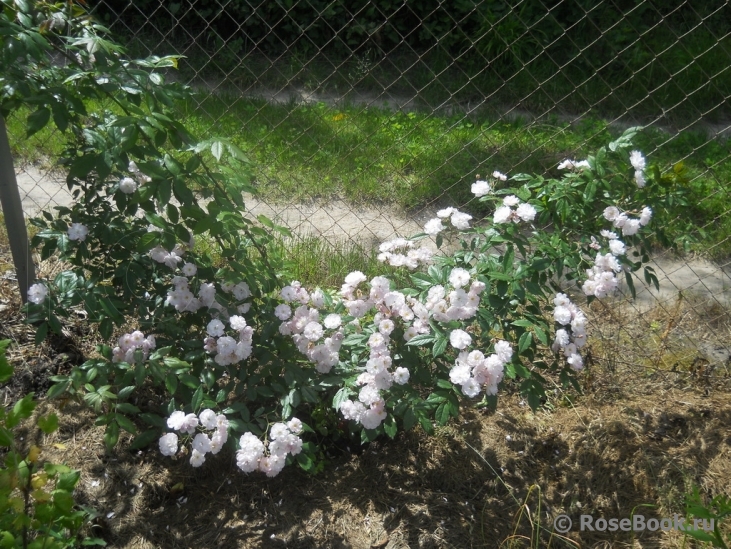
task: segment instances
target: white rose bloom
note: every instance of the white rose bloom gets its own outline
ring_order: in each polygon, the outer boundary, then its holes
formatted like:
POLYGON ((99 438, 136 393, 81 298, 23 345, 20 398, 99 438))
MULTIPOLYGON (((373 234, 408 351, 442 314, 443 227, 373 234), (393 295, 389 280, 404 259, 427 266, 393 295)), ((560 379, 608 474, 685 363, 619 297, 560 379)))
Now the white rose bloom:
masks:
POLYGON ((614 206, 610 206, 604 209, 603 217, 609 221, 615 221, 620 214, 620 210, 614 206))
POLYGON ((642 226, 646 226, 650 221, 652 216, 652 212, 651 208, 647 207, 644 207, 641 213, 639 220, 639 224, 642 226))
POLYGON ((556 167, 560 170, 573 170, 575 166, 575 161, 567 159, 565 159, 556 167))
POLYGON ((526 222, 530 222, 534 220, 536 215, 536 209, 532 205, 523 203, 518 206, 516 210, 516 215, 521 219, 526 222))
POLYGON ((449 276, 449 281, 452 286, 456 288, 460 288, 470 283, 470 275, 468 271, 462 268, 457 267, 452 270, 449 276))
POLYGON ((48 293, 46 286, 40 283, 36 283, 31 286, 28 290, 27 296, 29 301, 33 303, 38 304, 42 303, 45 299, 48 293))
POLYGON ((610 250, 612 254, 616 256, 620 255, 624 255, 626 251, 626 248, 623 242, 615 239, 616 240, 610 240, 609 245, 610 250))
POLYGON ((173 433, 168 433, 159 438, 159 448, 161 452, 164 456, 173 456, 178 450, 178 436, 173 433))
POLYGON ((223 335, 225 326, 221 321, 217 319, 212 319, 207 326, 207 332, 210 336, 215 337, 219 337, 223 335))
POLYGON ((84 241, 88 234, 88 228, 84 225, 80 223, 72 223, 67 232, 69 240, 76 241, 84 241))
POLYGON ((512 212, 511 208, 507 206, 501 206, 494 212, 493 223, 498 224, 507 223, 510 219, 512 212))
POLYGON ((477 396, 480 392, 480 386, 474 378, 469 378, 466 382, 461 385, 462 392, 469 398, 473 398, 477 396))
POLYGON ((126 194, 130 194, 135 192, 137 188, 137 184, 135 180, 129 177, 121 178, 119 185, 119 190, 126 194))
POLYGON ((215 429, 217 426, 217 415, 213 410, 209 409, 204 409, 199 415, 199 420, 201 425, 205 428, 211 430, 215 429))
POLYGON ((393 377, 394 382, 399 385, 403 385, 407 383, 410 377, 410 373, 408 369, 404 367, 397 367, 394 372, 393 377))
POLYGON ((451 222, 454 227, 460 230, 464 230, 469 229, 469 221, 473 218, 468 214, 460 212, 454 212, 451 217, 451 222))
POLYGON ((644 157, 640 151, 634 150, 630 154, 630 162, 634 169, 638 171, 643 171, 646 167, 646 161, 644 157))
POLYGON ((646 180, 643 172, 639 170, 637 170, 634 175, 635 181, 638 188, 644 188, 646 184, 646 180))
POLYGON ((185 263, 181 269, 183 273, 186 277, 190 277, 195 275, 197 271, 197 267, 192 263, 189 262, 185 263))
POLYGON ((472 340, 468 333, 460 329, 456 329, 451 332, 450 337, 450 342, 453 347, 460 350, 464 349, 471 344, 472 340))
POLYGON ((640 219, 628 219, 622 227, 622 234, 626 236, 635 235, 638 231, 640 227, 640 219))
POLYGON ((434 218, 427 222, 424 228, 424 232, 431 235, 435 235, 445 229, 440 218, 434 218))
POLYGON ((471 188, 471 192, 477 197, 481 197, 486 195, 490 193, 492 189, 490 185, 487 181, 479 180, 472 184, 471 188))
POLYGON ((190 463, 194 467, 200 467, 205 461, 205 454, 198 451, 194 449, 191 453, 190 463))

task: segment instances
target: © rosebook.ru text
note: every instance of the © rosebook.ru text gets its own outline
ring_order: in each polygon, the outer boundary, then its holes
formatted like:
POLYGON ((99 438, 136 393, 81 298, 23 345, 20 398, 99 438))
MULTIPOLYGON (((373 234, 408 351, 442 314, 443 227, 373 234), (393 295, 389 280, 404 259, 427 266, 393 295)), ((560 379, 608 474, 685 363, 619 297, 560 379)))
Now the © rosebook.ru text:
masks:
POLYGON ((709 519, 699 519, 697 518, 687 522, 685 517, 674 514, 672 518, 663 518, 659 519, 653 518, 647 519, 642 515, 634 515, 630 518, 618 519, 615 518, 609 519, 600 518, 596 519, 589 515, 580 515, 580 531, 608 531, 612 532, 620 530, 637 532, 646 530, 651 531, 667 531, 676 530, 680 531, 695 530, 713 531, 715 526, 715 522, 713 518, 709 519))

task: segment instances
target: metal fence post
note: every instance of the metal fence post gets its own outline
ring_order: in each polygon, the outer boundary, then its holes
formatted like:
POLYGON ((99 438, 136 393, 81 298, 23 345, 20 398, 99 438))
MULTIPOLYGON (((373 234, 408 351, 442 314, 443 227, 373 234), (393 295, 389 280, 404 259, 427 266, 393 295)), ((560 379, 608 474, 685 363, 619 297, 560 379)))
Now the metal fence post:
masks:
POLYGON ((10 246, 21 296, 23 304, 27 302, 28 287, 35 278, 35 269, 32 261, 22 205, 20 197, 4 118, 0 114, 0 204, 2 208, 10 246))

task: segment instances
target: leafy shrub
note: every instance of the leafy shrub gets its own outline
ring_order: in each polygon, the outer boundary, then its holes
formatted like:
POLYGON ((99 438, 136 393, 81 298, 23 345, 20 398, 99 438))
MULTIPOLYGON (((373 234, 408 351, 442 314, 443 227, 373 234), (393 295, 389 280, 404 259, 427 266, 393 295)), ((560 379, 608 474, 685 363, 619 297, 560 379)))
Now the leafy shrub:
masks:
MULTIPOLYGON (((42 447, 35 444, 22 445, 15 430, 21 422, 31 416, 36 407, 33 392, 20 399, 11 409, 0 408, 0 445, 5 451, 4 460, 0 468, 0 543, 1 547, 43 548, 52 549, 78 546, 83 540, 83 545, 106 545, 104 541, 97 538, 79 538, 82 527, 97 514, 90 508, 77 509, 73 496, 73 492, 80 478, 80 473, 65 466, 41 461, 42 447)), ((13 374, 13 368, 7 361, 6 352, 11 340, 1 340, 0 345, 0 383, 7 381, 13 374)), ((36 418, 36 425, 43 433, 50 434, 58 428, 58 418, 54 413, 36 418)))
MULTIPOLYGON (((61 329, 62 320, 82 306, 105 340, 117 339, 117 345, 99 345, 98 355, 64 376, 55 376, 50 397, 67 392, 90 404, 106 427, 105 444, 115 446, 123 429, 135 435, 134 448, 157 441, 164 455, 177 455, 191 440, 190 463, 197 467, 226 445, 238 449, 237 460, 242 470, 277 474, 288 460, 312 471, 321 452, 307 435, 335 413, 349 433, 365 441, 419 425, 428 432, 458 414, 461 406, 482 394, 482 405, 495 405, 499 387, 514 382, 533 407, 540 405, 548 375, 578 388, 576 373, 585 367, 579 350, 587 343, 587 318, 561 288, 578 280, 589 300, 615 292, 622 272, 633 289, 631 273, 642 268, 654 239, 663 237, 649 222, 675 196, 639 151, 631 151, 635 127, 585 160, 561 162, 566 175, 556 180, 519 173, 509 178, 497 172, 471 189, 493 214, 492 221, 474 224, 470 215, 448 207, 425 225, 425 235, 383 243, 380 259, 394 268, 369 281, 361 272, 349 273, 341 289, 309 288, 288 279, 271 232, 289 233, 263 216, 248 219, 242 192, 248 191, 245 154, 223 138, 199 141, 172 117, 172 105, 188 93, 182 86, 166 84, 158 70, 176 65, 175 56, 132 61, 81 8, 6 0, 0 28, 4 37, 5 85, 1 99, 4 113, 29 101, 37 108, 28 118, 29 135, 51 121, 70 138, 62 159, 76 204, 33 221, 40 230, 33 240, 44 258, 55 255, 71 268, 29 289, 28 321, 37 326, 37 340, 61 329), (457 251, 439 256, 415 243, 430 234, 441 248, 445 238, 452 239, 457 251), (86 112, 87 99, 106 100, 108 111, 86 112), (48 52, 62 54, 70 63, 62 67, 49 65, 48 52)), ((657 284, 652 268, 644 267, 645 280, 657 284)))

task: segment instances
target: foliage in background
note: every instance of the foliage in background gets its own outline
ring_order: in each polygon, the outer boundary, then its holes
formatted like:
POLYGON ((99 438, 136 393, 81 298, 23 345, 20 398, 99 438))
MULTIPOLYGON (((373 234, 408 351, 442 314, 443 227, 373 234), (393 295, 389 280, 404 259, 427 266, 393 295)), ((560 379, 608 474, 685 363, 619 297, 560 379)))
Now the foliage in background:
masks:
MULTIPOLYGON (((311 71, 319 64, 327 67, 328 80, 343 80, 340 85, 366 86, 387 82, 390 91, 415 91, 432 98, 457 95, 462 101, 494 94, 510 102, 518 95, 523 107, 542 108, 564 101, 572 112, 600 106, 604 111, 622 113, 631 105, 635 112, 658 114, 667 111, 688 117, 726 113, 725 100, 731 91, 731 74, 724 61, 731 53, 731 20, 722 0, 700 3, 642 1, 603 2, 596 0, 549 1, 461 0, 454 2, 395 2, 390 0, 342 2, 291 0, 280 2, 219 1, 135 2, 135 6, 118 0, 104 0, 96 9, 119 32, 132 31, 132 42, 158 44, 161 38, 190 58, 190 74, 211 72, 256 82, 256 69, 251 61, 260 56, 275 60, 286 56, 311 71), (343 72, 333 69, 345 63, 343 72)), ((292 77, 296 83, 305 75, 297 70, 292 77)), ((262 79, 270 85, 273 74, 262 79)))
MULTIPOLYGON (((18 433, 21 422, 31 417, 36 407, 33 393, 28 393, 10 409, 4 406, 0 410, 0 447, 4 452, 3 461, 0 465, 0 544, 3 548, 58 549, 77 546, 106 545, 103 540, 96 538, 83 538, 79 535, 83 527, 97 515, 94 510, 86 507, 78 508, 74 501, 73 492, 80 478, 80 473, 65 466, 41 461, 43 446, 31 443, 36 437, 27 436, 21 437, 18 433)), ((0 384, 9 380, 13 374, 13 367, 7 361, 6 352, 11 340, 0 340, 0 384)), ((44 434, 52 433, 58 429, 58 417, 53 413, 36 418, 35 426, 44 434)))

